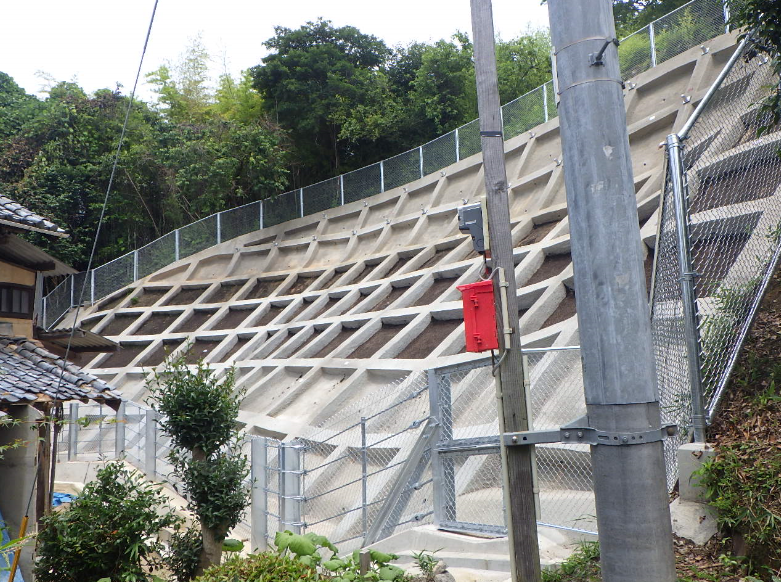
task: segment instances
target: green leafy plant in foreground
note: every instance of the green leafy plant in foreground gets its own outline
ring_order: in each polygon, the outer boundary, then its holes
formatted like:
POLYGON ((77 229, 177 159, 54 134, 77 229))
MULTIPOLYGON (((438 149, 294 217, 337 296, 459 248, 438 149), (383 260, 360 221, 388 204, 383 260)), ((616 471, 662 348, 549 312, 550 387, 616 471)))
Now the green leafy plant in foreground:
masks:
POLYGON ((326 579, 330 582, 400 582, 405 576, 404 570, 389 563, 398 559, 398 555, 369 550, 370 561, 366 572, 360 573, 360 552, 356 550, 351 555, 340 558, 336 547, 325 537, 314 533, 300 534, 285 531, 276 533, 274 544, 277 550, 244 557, 234 557, 227 560, 221 565, 209 568, 195 582, 252 582, 259 581, 288 582, 326 579))
POLYGON ((704 463, 698 473, 701 482, 705 487, 709 502, 717 511, 717 519, 720 529, 730 535, 742 535, 746 543, 747 565, 750 574, 765 567, 776 569, 781 565, 781 501, 777 492, 781 489, 781 450, 758 440, 722 446, 717 457, 704 463))
POLYGON ((249 464, 246 455, 242 453, 237 421, 243 391, 235 389, 235 372, 229 368, 221 378, 201 359, 192 370, 184 356, 168 358, 163 370, 155 373, 152 379, 147 382, 150 403, 161 413, 160 426, 163 432, 173 440, 169 459, 183 483, 183 493, 201 528, 201 550, 198 564, 194 573, 199 574, 209 567, 220 563, 226 537, 239 521, 248 503, 249 490, 244 481, 249 476, 249 464))
POLYGON ((551 569, 546 569, 542 571, 542 582, 597 582, 601 581, 601 571, 599 563, 600 550, 598 542, 583 542, 573 554, 558 567, 551 569))
POLYGON ((38 535, 37 560, 34 569, 35 579, 39 582, 89 582, 107 578, 112 582, 145 582, 152 579, 147 573, 159 565, 159 554, 163 546, 156 537, 161 529, 176 526, 180 521, 158 487, 148 483, 137 473, 129 470, 120 462, 111 462, 98 472, 95 480, 86 485, 81 495, 65 510, 52 513, 42 519, 38 535))

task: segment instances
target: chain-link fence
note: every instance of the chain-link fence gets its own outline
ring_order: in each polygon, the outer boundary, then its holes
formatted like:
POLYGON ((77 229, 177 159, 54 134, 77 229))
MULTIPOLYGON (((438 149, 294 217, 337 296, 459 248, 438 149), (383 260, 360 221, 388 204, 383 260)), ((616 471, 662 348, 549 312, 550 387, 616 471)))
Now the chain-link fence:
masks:
MULTIPOLYGON (((79 292, 72 297, 68 285, 55 288, 44 300, 43 323, 48 330, 78 301, 93 302, 165 266, 209 247, 243 234, 363 199, 424 177, 481 151, 479 122, 475 120, 421 146, 367 167, 297 190, 210 216, 170 233, 142 248, 95 269, 90 278, 90 287, 82 299, 79 292)), ((627 79, 726 31, 724 0, 694 0, 624 39, 619 47, 622 75, 627 79)), ((555 92, 551 81, 502 106, 504 139, 515 137, 557 116, 555 92)))
POLYGON ((713 416, 770 277, 779 262, 781 225, 781 133, 761 130, 769 121, 760 104, 777 80, 766 58, 748 43, 740 47, 679 133, 671 135, 667 140, 668 167, 661 207, 652 308, 657 370, 665 420, 684 426, 683 438, 687 438, 691 429, 698 440, 704 439, 705 425, 713 416))

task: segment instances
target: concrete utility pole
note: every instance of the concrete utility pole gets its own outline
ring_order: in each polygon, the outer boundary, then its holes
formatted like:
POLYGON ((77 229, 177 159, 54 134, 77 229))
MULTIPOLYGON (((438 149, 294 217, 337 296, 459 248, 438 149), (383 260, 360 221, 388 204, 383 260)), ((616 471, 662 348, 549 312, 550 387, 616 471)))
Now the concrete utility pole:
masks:
MULTIPOLYGON (((500 410, 499 419, 500 432, 526 431, 529 427, 521 350, 517 295, 514 268, 504 151, 504 145, 498 88, 491 0, 471 0, 476 77, 489 232, 489 244, 492 269, 501 269, 504 278, 497 271, 493 278, 494 295, 497 299, 502 297, 502 279, 506 280, 506 301, 504 306, 498 306, 497 329, 502 353, 497 378, 500 410), (507 335, 501 312, 506 309, 513 332, 507 335)), ((513 582, 538 582, 541 578, 535 507, 533 468, 533 446, 506 447, 502 443, 502 454, 504 469, 505 512, 509 537, 513 582)))
POLYGON ((549 12, 558 79, 560 129, 562 142, 588 425, 609 441, 626 442, 626 446, 593 445, 591 451, 603 580, 607 582, 671 582, 676 579, 660 425, 660 413, 632 169, 611 0, 548 0, 549 12))

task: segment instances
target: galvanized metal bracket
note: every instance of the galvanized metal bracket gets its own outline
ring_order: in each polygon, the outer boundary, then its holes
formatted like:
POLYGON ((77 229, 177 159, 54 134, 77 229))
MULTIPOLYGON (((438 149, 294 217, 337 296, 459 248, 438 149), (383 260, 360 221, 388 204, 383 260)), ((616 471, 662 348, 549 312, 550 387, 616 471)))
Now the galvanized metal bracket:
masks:
POLYGON ((677 433, 677 426, 673 424, 664 425, 659 428, 637 432, 620 432, 599 430, 589 426, 588 417, 584 416, 558 429, 552 430, 527 431, 512 433, 504 433, 503 438, 504 446, 521 446, 541 444, 562 443, 569 444, 573 443, 595 445, 622 446, 644 444, 661 441, 677 433))

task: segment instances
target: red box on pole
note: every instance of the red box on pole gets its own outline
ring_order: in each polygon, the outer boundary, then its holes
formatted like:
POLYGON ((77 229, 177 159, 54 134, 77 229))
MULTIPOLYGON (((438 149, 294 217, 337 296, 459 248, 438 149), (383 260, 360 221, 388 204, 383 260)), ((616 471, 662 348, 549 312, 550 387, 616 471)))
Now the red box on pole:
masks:
POLYGON ((496 326, 496 310, 492 280, 482 281, 456 287, 462 294, 464 322, 465 322, 466 350, 470 352, 481 352, 499 348, 496 326))

